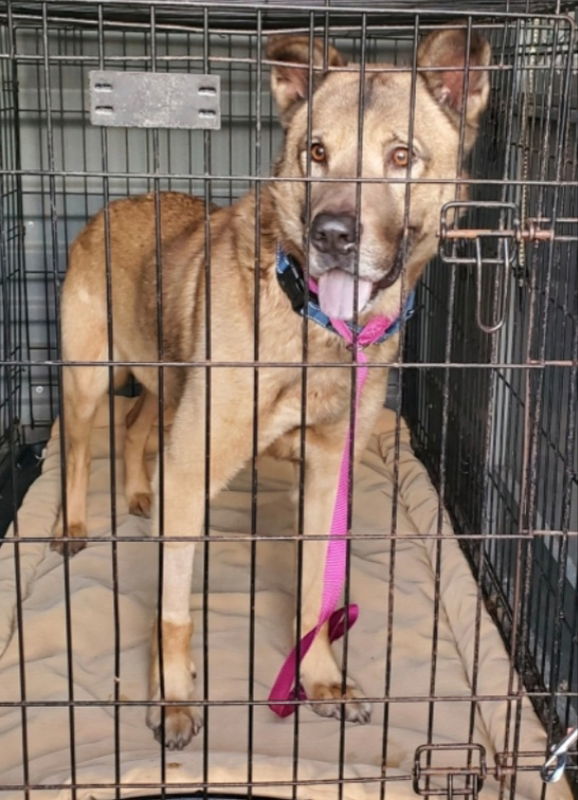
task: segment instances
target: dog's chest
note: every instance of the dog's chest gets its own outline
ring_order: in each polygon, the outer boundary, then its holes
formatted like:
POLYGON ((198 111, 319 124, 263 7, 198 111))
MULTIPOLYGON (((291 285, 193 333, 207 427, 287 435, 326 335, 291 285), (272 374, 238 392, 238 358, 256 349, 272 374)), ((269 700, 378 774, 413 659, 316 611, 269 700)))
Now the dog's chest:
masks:
MULTIPOLYGON (((265 366, 260 369, 260 425, 263 445, 268 446, 279 438, 302 427, 328 426, 349 421, 352 396, 352 382, 355 378, 356 370, 352 362, 352 353, 338 335, 309 322, 305 348, 303 342, 303 319, 291 311, 287 312, 285 302, 276 306, 276 314, 267 313, 272 309, 266 305, 261 324, 260 355, 262 363, 273 362, 294 363, 296 367, 270 368, 265 366)), ((373 404, 370 400, 375 394, 377 406, 381 405, 385 397, 385 369, 372 368, 369 372, 370 376, 363 394, 367 408, 373 404)), ((386 342, 367 349, 366 356, 369 361, 387 362, 396 354, 398 337, 394 336, 386 342)))
POLYGON ((280 404, 286 404, 300 414, 304 402, 306 412, 305 416, 307 425, 329 424, 341 418, 347 410, 351 393, 350 370, 332 367, 309 368, 304 387, 301 377, 286 387, 285 391, 280 393, 278 400, 280 404))

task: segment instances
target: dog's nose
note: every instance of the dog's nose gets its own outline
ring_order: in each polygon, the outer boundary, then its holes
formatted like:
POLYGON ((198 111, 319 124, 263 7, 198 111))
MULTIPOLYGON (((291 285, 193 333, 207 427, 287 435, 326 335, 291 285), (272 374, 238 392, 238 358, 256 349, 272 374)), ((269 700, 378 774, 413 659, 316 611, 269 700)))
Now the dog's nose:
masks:
POLYGON ((313 220, 311 230, 311 242, 317 250, 328 255, 347 255, 353 251, 356 243, 355 218, 347 214, 341 214, 319 213, 313 220))

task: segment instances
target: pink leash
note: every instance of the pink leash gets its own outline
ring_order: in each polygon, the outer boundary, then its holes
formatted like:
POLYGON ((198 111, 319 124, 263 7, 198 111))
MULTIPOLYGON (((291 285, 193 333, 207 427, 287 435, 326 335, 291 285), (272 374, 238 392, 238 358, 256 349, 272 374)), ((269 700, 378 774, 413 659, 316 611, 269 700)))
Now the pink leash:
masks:
MULTIPOLYGON (((333 512, 325 563, 321 607, 315 627, 302 637, 298 647, 294 648, 282 666, 269 695, 270 709, 280 717, 289 716, 295 709, 295 704, 285 702, 294 699, 307 700, 306 694, 299 683, 297 655, 299 649, 299 662, 303 659, 323 625, 329 622, 329 638, 331 642, 341 637, 358 620, 358 605, 352 604, 336 610, 345 580, 346 558, 346 534, 348 530, 348 509, 350 458, 352 431, 349 427, 341 460, 337 492, 333 512)), ((352 348, 355 361, 359 366, 356 370, 356 382, 354 424, 356 424, 360 398, 368 375, 367 358, 363 349, 379 340, 395 320, 380 316, 372 318, 361 330, 356 337, 344 321, 331 318, 332 326, 352 348)), ((311 278, 308 285, 312 291, 317 292, 317 286, 311 278)))

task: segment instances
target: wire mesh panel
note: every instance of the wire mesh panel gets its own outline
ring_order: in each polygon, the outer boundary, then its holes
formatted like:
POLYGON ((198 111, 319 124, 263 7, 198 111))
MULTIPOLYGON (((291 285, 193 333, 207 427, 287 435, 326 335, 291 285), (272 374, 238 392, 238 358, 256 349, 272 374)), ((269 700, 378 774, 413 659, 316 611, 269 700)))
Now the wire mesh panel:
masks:
POLYGON ((12 570, 6 597, 15 597, 7 648, 19 665, 0 707, 18 715, 20 775, 0 780, 2 797, 27 797, 58 790, 74 796, 183 793, 316 797, 567 797, 577 787, 575 761, 565 763, 567 783, 542 785, 538 774, 551 746, 578 724, 577 586, 578 468, 575 430, 578 369, 578 208, 576 49, 572 4, 518 3, 406 4, 154 2, 8 2, 0 11, 0 258, 2 295, 0 429, 1 520, 15 522, 1 553, 12 570), (379 521, 356 523, 354 440, 367 429, 362 383, 391 410, 388 510, 379 521), (329 526, 343 525, 344 608, 321 637, 344 639, 334 681, 309 681, 299 665, 310 629, 322 628, 307 599, 326 597, 329 526), (348 676, 348 661, 359 662, 354 623, 359 579, 350 579, 361 547, 379 585, 369 634, 376 644, 363 663, 380 688, 365 699, 348 676), (34 661, 38 618, 53 602, 32 585, 58 569, 63 608, 57 635, 65 675, 61 692, 42 685, 50 656, 34 661), (401 511, 408 481, 404 419, 437 491, 432 521, 409 531, 401 511), (17 507, 28 482, 27 445, 47 440, 47 462, 59 477, 58 495, 37 522, 17 507), (269 447, 293 463, 297 499, 293 529, 263 535, 285 508, 276 479, 267 485, 259 455, 269 447), (476 581, 461 643, 449 607, 454 539, 445 506, 476 581), (280 665, 289 650, 291 624, 297 641, 290 696, 268 695, 274 675, 262 677, 263 637, 273 640, 280 665), (383 335, 401 346, 369 357, 366 377, 356 324, 388 297, 383 335), (231 591, 244 635, 229 662, 244 664, 223 696, 213 671, 228 669, 223 603, 231 591), (493 692, 487 691, 486 608, 490 612, 509 652, 493 692), (36 739, 40 724, 66 730, 64 781, 36 739), (149 694, 144 690, 146 662, 131 660, 145 637, 126 626, 140 604, 152 629, 149 694), (413 638, 426 687, 398 689, 399 658, 413 638), (106 575, 95 605, 76 555, 86 543, 106 575), (235 483, 225 502, 231 523, 214 497, 243 463, 248 527, 243 533, 235 483), (292 597, 287 636, 280 638, 282 602, 266 588, 271 563, 289 575, 281 595, 292 597), (414 592, 427 598, 427 619, 412 618, 411 564, 422 559, 429 581, 414 592), (108 743, 94 754, 87 732, 100 711, 106 716, 108 743), (189 585, 194 544, 197 629, 190 652, 189 585), (545 738, 525 735, 529 696, 545 728, 545 738), (222 728, 242 751, 241 767, 219 749, 222 728), (91 425, 98 490, 86 501, 91 425), (137 757, 127 744, 147 714, 149 730, 137 757), (153 486, 142 466, 147 445, 159 453, 153 486), (123 534, 126 514, 150 516, 154 521, 123 534), (273 729, 268 725, 276 706, 296 715, 273 729), (439 254, 426 268, 412 309, 412 285, 439 243, 439 254), (194 106, 195 121, 157 126, 159 117, 175 120, 194 106), (319 543, 323 552, 313 579, 305 566, 319 543), (230 587, 214 579, 220 559, 229 570, 230 587), (454 638, 466 653, 464 663, 447 652, 454 638), (33 555, 53 535, 58 553, 33 555), (356 732, 372 713, 370 744, 356 732), (347 346, 333 351, 343 316, 347 346), (103 654, 98 618, 107 631, 107 660, 103 654), (323 718, 308 729, 308 704, 323 718), (191 699, 193 651, 199 688, 191 699), (312 483, 328 508, 318 513, 312 483), (454 688, 452 664, 466 683, 454 688), (351 305, 343 314, 336 286, 351 305), (484 725, 495 738, 479 743, 484 725), (140 569, 151 585, 135 584, 140 569), (176 651, 187 656, 172 671, 176 651))
MULTIPOLYGON (((0 402, 0 460, 5 468, 11 445, 17 448, 21 442, 18 427, 22 411, 22 394, 23 374, 19 362, 26 355, 25 336, 25 316, 27 307, 23 272, 20 179, 14 172, 19 162, 18 115, 17 96, 13 64, 5 59, 2 63, 2 91, 0 107, 1 129, 0 157, 4 172, 2 176, 0 221, 2 256, 2 351, 10 362, 3 371, 3 390, 0 402)), ((10 49, 10 33, 7 28, 2 28, 2 49, 7 53, 10 49)))
MULTIPOLYGON (((512 236, 497 247, 502 264, 512 255, 499 247, 518 250, 513 263, 502 272, 489 261, 496 253, 479 251, 478 267, 465 264, 446 269, 433 264, 420 290, 426 313, 410 331, 409 357, 494 364, 496 368, 407 372, 407 408, 420 452, 443 487, 447 502, 463 535, 479 532, 487 535, 486 540, 463 542, 528 688, 550 693, 550 702, 536 699, 551 730, 556 728, 555 715, 560 714, 561 732, 576 724, 576 536, 578 505, 575 434, 576 404, 576 328, 578 295, 576 288, 576 57, 565 58, 571 44, 555 24, 525 26, 519 22, 498 32, 495 47, 504 64, 514 67, 519 79, 500 83, 499 102, 490 111, 492 132, 478 149, 475 172, 508 180, 500 186, 478 186, 479 199, 496 200, 504 206, 486 210, 481 202, 470 210, 467 226, 476 229, 510 229, 512 236), (489 321, 503 310, 498 332, 486 336, 477 323, 475 281, 484 281, 483 317, 489 321), (447 329, 443 338, 437 334, 443 325, 447 329)), ((476 263, 475 249, 462 239, 452 255, 476 263)))

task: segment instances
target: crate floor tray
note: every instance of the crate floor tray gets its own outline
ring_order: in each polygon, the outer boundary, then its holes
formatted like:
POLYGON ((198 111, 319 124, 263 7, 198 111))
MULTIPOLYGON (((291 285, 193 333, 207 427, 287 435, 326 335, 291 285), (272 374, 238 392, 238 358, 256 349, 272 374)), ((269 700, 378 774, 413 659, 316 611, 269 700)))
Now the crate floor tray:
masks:
MULTIPOLYGON (((362 533, 396 533, 395 549, 386 538, 358 540, 351 548, 351 599, 360 606, 360 617, 349 638, 349 668, 371 698, 383 697, 390 649, 389 703, 375 702, 368 726, 345 725, 342 739, 339 722, 321 718, 306 707, 300 710, 298 741, 293 717, 278 720, 264 704, 253 707, 252 756, 249 760, 249 715, 250 545, 240 540, 210 544, 208 616, 209 699, 221 704, 210 709, 208 726, 185 750, 166 754, 167 791, 190 794, 209 782, 214 793, 244 795, 243 783, 252 778, 254 796, 292 797, 291 780, 302 781, 296 796, 310 800, 335 800, 341 781, 345 800, 380 799, 380 777, 385 779, 385 798, 413 798, 412 778, 416 748, 426 743, 430 713, 434 743, 451 747, 434 753, 432 766, 464 766, 466 753, 450 746, 472 742, 483 747, 491 771, 496 753, 513 750, 544 754, 547 738, 528 701, 506 702, 507 689, 519 687, 497 631, 478 599, 478 589, 444 514, 443 531, 449 538, 436 541, 438 498, 421 463, 414 457, 404 425, 399 434, 398 489, 394 498, 396 445, 395 416, 385 409, 356 477, 353 530, 362 533), (437 662, 432 674, 432 636, 437 636, 437 662), (479 643, 475 642, 476 614, 481 615, 479 643), (438 555, 440 567, 438 588, 434 577, 438 555), (427 702, 433 681, 436 702, 427 702), (388 723, 384 746, 384 712, 388 723), (477 685, 472 683, 477 661, 477 685)), ((146 542, 118 543, 118 611, 119 673, 115 676, 115 637, 111 543, 93 543, 70 561, 70 614, 72 653, 68 653, 63 560, 44 543, 23 543, 19 546, 24 640, 19 644, 16 612, 14 546, 6 542, 0 551, 0 702, 20 700, 19 646, 25 654, 25 698, 34 704, 26 709, 27 776, 22 768, 25 758, 21 708, 0 705, 0 799, 25 798, 22 783, 29 782, 31 800, 73 797, 70 782, 77 783, 76 798, 114 798, 116 775, 122 784, 121 797, 159 793, 161 750, 144 724, 145 709, 135 704, 119 708, 119 755, 115 763, 115 716, 111 704, 117 683, 120 700, 146 700, 148 640, 156 597, 158 546, 153 538, 146 542), (72 697, 78 704, 71 713, 68 707, 70 674, 72 697)), ((254 699, 265 700, 275 675, 291 645, 295 543, 265 540, 256 544, 254 699)), ((29 491, 18 516, 21 536, 49 536, 57 511, 60 487, 59 442, 56 429, 47 448, 42 474, 29 491)), ((259 463, 258 533, 287 534, 292 527, 291 473, 284 464, 265 458, 259 463)), ((93 459, 89 500, 90 535, 108 535, 110 528, 109 428, 104 407, 93 434, 93 459)), ((214 503, 210 522, 214 535, 248 533, 251 525, 251 480, 247 470, 214 503)), ((202 698, 202 548, 198 548, 191 601, 196 625, 194 648, 202 698)), ((127 514, 121 485, 122 463, 117 460, 119 536, 150 536, 150 522, 127 514)), ((542 799, 543 784, 535 770, 519 770, 514 794, 518 800, 542 799)), ((571 800, 568 786, 563 781, 547 788, 545 797, 571 800)), ((499 797, 499 783, 489 773, 479 797, 499 797)), ((115 420, 123 420, 129 400, 118 398, 115 420)), ((431 788, 445 789, 446 778, 432 778, 431 788)), ((114 432, 121 453, 123 425, 114 432)))

